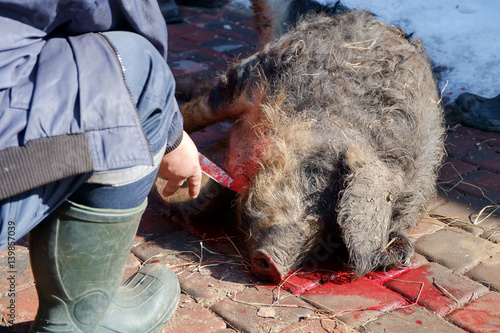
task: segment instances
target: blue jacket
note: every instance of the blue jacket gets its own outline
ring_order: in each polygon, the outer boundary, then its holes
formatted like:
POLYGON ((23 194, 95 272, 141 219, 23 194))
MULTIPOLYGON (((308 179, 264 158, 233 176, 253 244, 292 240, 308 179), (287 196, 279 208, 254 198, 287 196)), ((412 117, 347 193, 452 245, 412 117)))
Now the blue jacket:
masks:
MULTIPOLYGON (((133 31, 145 37, 156 47, 165 59, 167 54, 167 29, 156 0, 0 0, 0 200, 56 180, 87 172, 104 171, 142 165, 153 165, 153 159, 149 145, 139 122, 135 108, 123 80, 123 74, 114 53, 101 35, 93 32, 118 30, 133 31), (101 73, 96 80, 95 73, 101 73)), ((171 135, 180 136, 182 132, 182 117, 175 117, 177 123, 171 124, 178 129, 170 131, 171 135)), ((169 143, 178 142, 177 138, 168 138, 169 143)))

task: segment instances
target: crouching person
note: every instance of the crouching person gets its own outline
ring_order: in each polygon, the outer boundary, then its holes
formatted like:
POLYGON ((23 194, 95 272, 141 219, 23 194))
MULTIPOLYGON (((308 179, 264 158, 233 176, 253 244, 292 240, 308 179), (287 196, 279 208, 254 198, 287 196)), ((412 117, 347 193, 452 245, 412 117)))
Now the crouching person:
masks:
POLYGON ((182 120, 174 95, 175 86, 173 77, 166 63, 167 35, 165 23, 155 0, 78 1, 54 0, 44 2, 0 0, 0 24, 3 34, 0 46, 0 251, 8 244, 8 226, 15 225, 17 238, 29 232, 30 258, 39 299, 39 309, 29 332, 157 332, 174 312, 180 296, 179 284, 174 273, 161 264, 146 265, 120 287, 122 272, 142 214, 146 207, 147 196, 157 173, 170 180, 164 194, 172 194, 187 178, 193 198, 198 194, 201 175, 196 148, 182 128, 182 120))

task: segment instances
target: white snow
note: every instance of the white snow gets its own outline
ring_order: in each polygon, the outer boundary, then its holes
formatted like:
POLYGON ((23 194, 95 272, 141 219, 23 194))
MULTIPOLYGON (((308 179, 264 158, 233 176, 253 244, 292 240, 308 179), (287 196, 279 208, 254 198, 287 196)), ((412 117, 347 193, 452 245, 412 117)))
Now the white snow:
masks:
MULTIPOLYGON (((446 85, 443 95, 449 97, 451 102, 463 92, 471 92, 487 97, 493 97, 500 94, 500 1, 496 0, 349 0, 342 0, 343 4, 350 8, 356 9, 367 9, 376 14, 382 22, 399 26, 407 33, 413 32, 413 36, 421 38, 426 50, 435 66, 443 70, 440 75, 439 86, 441 90, 446 85)), ((232 0, 240 6, 250 7, 249 0, 232 0)), ((317 0, 322 3, 334 3, 334 0, 317 0)))

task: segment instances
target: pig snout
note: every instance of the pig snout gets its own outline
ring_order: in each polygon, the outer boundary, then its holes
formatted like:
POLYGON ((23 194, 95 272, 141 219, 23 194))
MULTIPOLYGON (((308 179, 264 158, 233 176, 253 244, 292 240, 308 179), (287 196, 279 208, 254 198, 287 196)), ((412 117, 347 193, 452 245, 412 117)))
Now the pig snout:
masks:
POLYGON ((279 284, 282 280, 284 275, 283 272, 269 254, 265 250, 259 249, 253 252, 251 256, 252 271, 257 277, 268 280, 279 284))

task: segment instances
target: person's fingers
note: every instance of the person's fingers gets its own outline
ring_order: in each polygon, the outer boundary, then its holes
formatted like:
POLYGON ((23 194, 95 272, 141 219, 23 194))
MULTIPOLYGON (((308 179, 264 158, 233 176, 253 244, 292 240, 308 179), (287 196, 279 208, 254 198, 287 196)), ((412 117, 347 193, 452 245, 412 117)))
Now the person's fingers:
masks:
POLYGON ((166 197, 173 195, 180 187, 184 184, 185 180, 167 180, 167 182, 162 192, 162 195, 166 197))
POLYGON ((201 188, 201 180, 202 176, 201 174, 201 170, 199 170, 196 174, 188 178, 189 186, 189 193, 191 198, 194 199, 199 195, 201 188))

